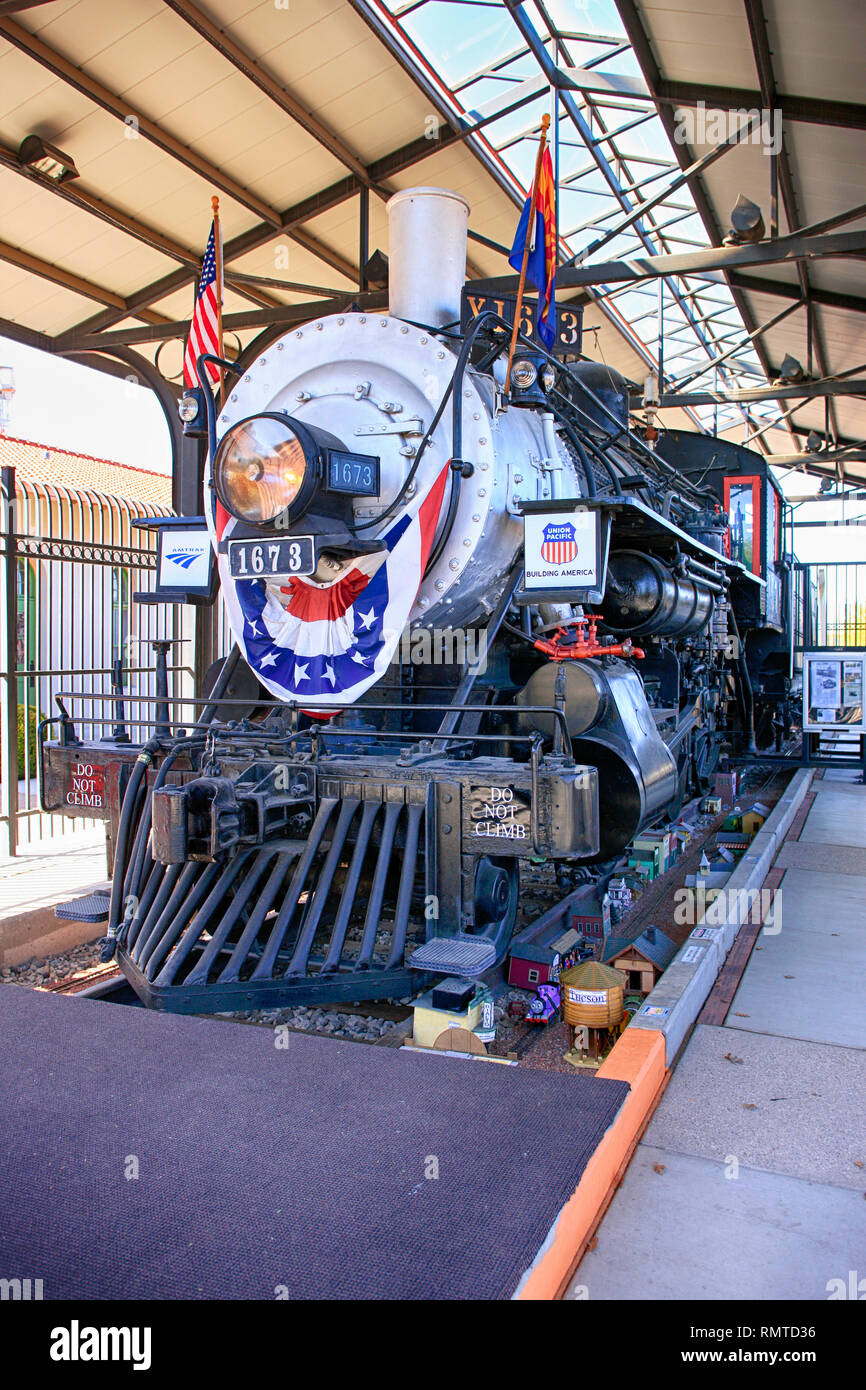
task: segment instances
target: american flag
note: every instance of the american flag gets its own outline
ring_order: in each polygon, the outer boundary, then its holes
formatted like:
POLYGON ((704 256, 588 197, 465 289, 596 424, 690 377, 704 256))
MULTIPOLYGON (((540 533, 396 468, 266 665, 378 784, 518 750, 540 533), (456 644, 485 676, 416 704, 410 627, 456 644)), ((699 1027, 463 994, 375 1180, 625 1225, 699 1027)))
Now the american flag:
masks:
MULTIPOLYGON (((215 226, 212 222, 196 297, 195 309, 190 325, 183 364, 184 384, 188 388, 200 385, 196 371, 196 359, 203 353, 221 354, 218 324, 218 307, 221 296, 221 287, 217 282, 215 226)), ((219 380, 219 370, 213 363, 207 363, 205 369, 212 382, 219 380)))

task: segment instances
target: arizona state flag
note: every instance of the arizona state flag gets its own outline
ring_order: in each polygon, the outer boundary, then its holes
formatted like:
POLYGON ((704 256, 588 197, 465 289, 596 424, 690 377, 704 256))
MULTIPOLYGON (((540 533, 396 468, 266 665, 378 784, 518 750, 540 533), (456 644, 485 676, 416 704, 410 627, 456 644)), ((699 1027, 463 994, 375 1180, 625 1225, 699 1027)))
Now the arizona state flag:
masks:
MULTIPOLYGON (((535 211, 535 226, 532 230, 527 268, 527 279, 539 292, 537 324, 539 334, 549 352, 554 342, 556 321, 555 294, 556 243, 555 182, 549 149, 545 148, 541 161, 535 211)), ((532 201, 531 195, 525 202, 508 263, 519 273, 522 267, 532 201)))

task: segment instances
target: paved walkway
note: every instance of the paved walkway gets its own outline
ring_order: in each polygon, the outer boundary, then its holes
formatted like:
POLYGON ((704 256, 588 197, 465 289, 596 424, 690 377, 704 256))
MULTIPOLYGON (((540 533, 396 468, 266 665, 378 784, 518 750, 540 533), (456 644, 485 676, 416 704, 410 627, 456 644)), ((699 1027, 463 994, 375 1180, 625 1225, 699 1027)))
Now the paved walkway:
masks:
POLYGON ((107 879, 104 829, 95 829, 46 839, 24 847, 16 857, 0 856, 0 922, 8 917, 53 906, 105 884, 107 879))
POLYGON ((866 1040, 866 789, 838 771, 813 784, 816 796, 798 840, 787 840, 775 861, 781 870, 781 930, 760 934, 723 1026, 697 1025, 597 1235, 597 1246, 582 1259, 569 1295, 594 1299, 827 1299, 829 1280, 866 1275, 866 1040))

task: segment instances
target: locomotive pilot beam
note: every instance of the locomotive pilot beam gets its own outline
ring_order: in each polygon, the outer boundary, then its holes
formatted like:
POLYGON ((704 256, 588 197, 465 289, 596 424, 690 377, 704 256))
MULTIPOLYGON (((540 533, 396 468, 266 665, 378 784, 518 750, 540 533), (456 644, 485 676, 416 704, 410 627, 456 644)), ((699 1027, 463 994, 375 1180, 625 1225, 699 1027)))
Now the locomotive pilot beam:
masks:
MULTIPOLYGON (((390 310, 342 311, 287 329, 243 375, 226 362, 227 396, 218 407, 199 358, 200 388, 180 402, 187 433, 207 435, 203 522, 236 646, 192 727, 167 719, 164 691, 151 736, 137 745, 120 736, 82 742, 66 713, 40 760, 43 807, 105 820, 114 864, 106 946, 147 1005, 184 1013, 410 996, 444 974, 476 978, 505 958, 516 919, 521 874, 529 860, 607 866, 642 828, 676 814, 685 796, 706 790, 721 755, 778 743, 792 721, 785 661, 791 571, 782 550, 786 503, 758 456, 701 436, 668 435, 657 446, 629 421, 629 383, 613 369, 580 358, 579 320, 563 319, 555 354, 521 333, 508 381, 505 367, 514 314, 464 285, 468 204, 458 193, 426 188, 403 191, 390 200, 390 310)), ((169 574, 174 548, 165 541, 160 599, 184 599, 182 574, 169 574)), ((172 534, 201 545, 201 519, 176 518, 172 534)), ((189 600, 208 601, 212 581, 206 574, 189 600)))

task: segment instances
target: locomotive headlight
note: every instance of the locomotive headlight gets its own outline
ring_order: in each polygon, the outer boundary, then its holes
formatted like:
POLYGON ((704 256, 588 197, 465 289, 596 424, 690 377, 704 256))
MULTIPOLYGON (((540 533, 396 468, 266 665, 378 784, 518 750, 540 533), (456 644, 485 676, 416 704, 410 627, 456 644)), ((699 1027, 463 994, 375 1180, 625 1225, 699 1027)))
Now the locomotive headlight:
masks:
POLYGON ((315 448, 303 441, 298 430, 286 420, 276 415, 261 415, 239 422, 224 435, 217 450, 213 470, 214 487, 222 504, 236 518, 254 524, 268 523, 283 515, 297 501, 307 479, 315 483, 315 448))
POLYGON ((548 362, 542 369, 540 375, 541 384, 545 392, 550 392, 553 388, 555 384, 557 375, 554 367, 548 362))
POLYGON ((184 391, 177 404, 178 416, 182 423, 184 436, 195 438, 207 436, 208 418, 205 394, 200 385, 184 391))
POLYGON ((199 403, 196 397, 191 393, 186 393, 180 398, 177 408, 179 417, 183 423, 191 423, 196 417, 199 410, 199 403))
POLYGON ((511 384, 520 390, 529 390, 534 384, 538 375, 536 365, 530 359, 518 359, 513 362, 510 377, 511 384))

